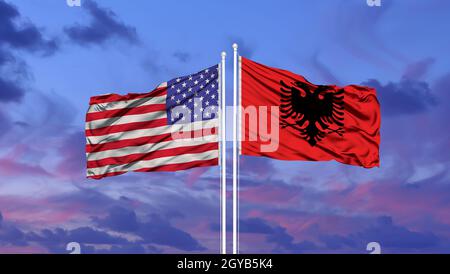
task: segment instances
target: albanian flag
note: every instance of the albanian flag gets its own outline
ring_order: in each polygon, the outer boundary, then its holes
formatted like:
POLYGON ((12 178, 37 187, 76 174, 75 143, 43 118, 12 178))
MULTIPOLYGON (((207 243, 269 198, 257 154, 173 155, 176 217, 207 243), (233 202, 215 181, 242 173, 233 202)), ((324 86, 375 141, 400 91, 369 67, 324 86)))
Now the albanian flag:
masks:
POLYGON ((379 166, 380 120, 380 108, 375 89, 367 87, 354 85, 340 87, 333 85, 314 85, 301 76, 288 71, 270 67, 257 63, 240 56, 241 68, 241 90, 242 120, 241 153, 245 155, 258 156, 264 156, 277 159, 287 160, 325 161, 334 160, 346 164, 361 166, 368 168, 379 166))

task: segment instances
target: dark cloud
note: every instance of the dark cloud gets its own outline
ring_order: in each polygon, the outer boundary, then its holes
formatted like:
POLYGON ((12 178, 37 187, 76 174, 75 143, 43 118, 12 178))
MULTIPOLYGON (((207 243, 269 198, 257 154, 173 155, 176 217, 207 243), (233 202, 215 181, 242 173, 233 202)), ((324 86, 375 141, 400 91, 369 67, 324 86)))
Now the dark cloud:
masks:
POLYGON ((325 245, 327 249, 338 250, 347 247, 357 248, 357 245, 355 241, 351 238, 343 236, 337 235, 321 235, 319 238, 325 245))
POLYGON ((374 241, 380 243, 383 249, 390 250, 410 250, 419 249, 424 250, 428 248, 437 247, 440 243, 440 239, 435 235, 431 233, 417 232, 412 231, 405 227, 394 224, 392 218, 389 216, 382 216, 377 218, 376 218, 370 226, 363 230, 346 236, 334 235, 323 235, 319 236, 320 240, 324 243, 327 248, 335 250, 339 249, 352 248, 363 250, 367 243, 374 241))
POLYGON ((116 231, 133 232, 138 229, 138 223, 136 215, 133 210, 129 210, 125 208, 116 206, 110 209, 108 216, 103 219, 94 218, 100 226, 107 227, 111 229, 116 231))
MULTIPOLYGON (((240 219, 239 222, 239 232, 242 233, 263 234, 268 235, 274 232, 274 228, 267 222, 263 219, 259 218, 248 218, 244 219, 240 219)), ((217 232, 221 230, 220 224, 218 223, 211 223, 210 226, 211 231, 217 232)), ((226 229, 229 232, 233 231, 232 230, 232 224, 228 221, 226 229)))
POLYGON ((15 60, 13 56, 8 52, 2 49, 0 49, 0 66, 1 66, 7 63, 11 62, 15 60))
POLYGON ((424 59, 419 61, 408 65, 403 76, 403 77, 407 79, 416 80, 420 79, 426 75, 430 68, 435 62, 435 58, 426 58, 424 59))
MULTIPOLYGON (((24 233, 24 244, 30 245, 35 244, 42 246, 55 253, 66 253, 65 244, 74 241, 82 244, 82 253, 120 253, 124 252, 149 253, 160 253, 164 251, 154 246, 163 246, 185 251, 205 251, 204 247, 190 234, 174 226, 169 220, 180 215, 172 210, 167 211, 171 217, 155 214, 148 216, 138 216, 131 207, 135 206, 139 203, 141 210, 151 210, 147 205, 123 196, 116 200, 94 189, 87 188, 80 182, 78 193, 73 191, 69 194, 52 197, 45 200, 46 206, 52 208, 57 208, 59 212, 73 212, 75 206, 77 214, 91 217, 92 222, 88 222, 82 227, 71 229, 56 228, 24 233), (117 235, 116 231, 134 237, 133 242, 117 235)), ((9 237, 3 238, 8 243, 12 241, 9 237)), ((172 206, 174 199, 170 199, 172 206)), ((196 209, 201 206, 192 206, 196 209)))
POLYGON ((254 50, 255 46, 254 45, 250 45, 241 37, 236 36, 232 36, 227 39, 227 47, 225 48, 232 50, 232 48, 231 47, 233 43, 237 43, 238 44, 238 48, 239 54, 240 55, 247 58, 252 58, 254 54, 254 50))
POLYGON ((276 244, 274 252, 286 253, 284 252, 293 253, 310 252, 313 250, 317 249, 317 245, 310 241, 304 241, 296 242, 292 236, 288 234, 285 228, 279 226, 275 228, 273 233, 267 236, 267 242, 276 244))
POLYGON ((26 237, 25 233, 24 233, 16 227, 8 225, 3 225, 0 229, 0 244, 10 244, 16 246, 26 246, 28 245, 25 237, 26 237))
POLYGON ((24 63, 17 60, 10 51, 0 48, 0 102, 18 102, 22 99, 25 94, 25 89, 21 85, 17 79, 28 77, 28 73, 26 65, 24 63), (11 76, 14 76, 15 80, 10 79, 11 76))
POLYGON ((25 94, 25 90, 16 83, 12 81, 5 79, 4 80, 2 76, 0 76, 0 102, 19 102, 25 94))
POLYGON ((1 212, 0 213, 0 246, 2 245, 9 244, 17 246, 26 246, 27 242, 25 238, 27 236, 21 230, 17 228, 13 225, 8 224, 3 220, 3 216, 1 212))
MULTIPOLYGON (((285 228, 278 225, 271 225, 265 220, 261 218, 250 218, 246 219, 241 219, 239 222, 239 232, 242 233, 240 237, 242 238, 241 242, 245 242, 246 234, 259 234, 266 235, 266 241, 275 245, 274 250, 272 251, 279 253, 299 253, 316 250, 318 248, 316 244, 310 241, 302 241, 298 242, 287 232, 285 228)), ((210 226, 214 231, 219 230, 219 225, 210 226)))
POLYGON ((258 218, 250 218, 246 219, 240 220, 239 225, 239 229, 241 233, 252 233, 265 234, 269 234, 274 232, 274 229, 266 222, 262 219, 258 218))
POLYGON ((167 220, 162 218, 158 215, 152 215, 149 221, 141 224, 137 235, 143 238, 145 242, 162 245, 170 246, 185 251, 201 251, 206 249, 202 245, 188 233, 177 228, 171 225, 167 220))
MULTIPOLYGON (((366 244, 373 241, 380 243, 382 247, 386 252, 393 251, 402 251, 427 250, 438 249, 446 246, 445 242, 433 233, 412 231, 405 227, 395 224, 390 216, 383 216, 370 220, 366 220, 367 224, 362 230, 346 235, 339 235, 321 232, 320 227, 316 226, 310 231, 305 230, 300 236, 305 237, 306 234, 315 238, 314 242, 309 240, 299 241, 295 241, 294 237, 287 232, 286 228, 276 224, 270 224, 266 220, 259 218, 242 219, 240 222, 241 242, 246 242, 246 237, 250 234, 259 234, 266 235, 266 242, 275 245, 273 252, 280 253, 295 253, 325 251, 345 250, 348 252, 351 250, 357 250, 357 252, 365 252, 366 244)), ((218 229, 218 226, 213 229, 218 229)))
POLYGON ((385 85, 381 84, 378 80, 372 79, 361 84, 375 88, 380 102, 382 115, 389 116, 395 116, 421 113, 426 111, 431 107, 436 105, 436 101, 427 82, 411 80, 404 78, 399 83, 391 82, 385 85))
POLYGON ((40 51, 45 55, 52 55, 58 48, 58 42, 54 39, 45 39, 43 33, 33 24, 29 22, 20 24, 17 22, 21 15, 17 8, 2 0, 0 0, 0 45, 6 45, 16 49, 22 49, 30 51, 40 51))
MULTIPOLYGON (((73 229, 65 229, 61 228, 49 229, 44 229, 37 232, 25 232, 14 225, 10 223, 2 224, 0 227, 0 244, 7 244, 17 246, 28 246, 36 244, 46 248, 53 253, 69 253, 66 249, 66 245, 71 242, 76 242, 80 244, 82 253, 127 253, 133 251, 136 253, 145 253, 146 249, 138 244, 129 241, 122 237, 112 235, 104 231, 85 226, 73 229), (110 246, 110 248, 105 248, 103 245, 110 246), (101 248, 97 249, 100 244, 101 248)), ((150 246, 151 251, 157 250, 150 246)))
POLYGON ((12 126, 12 124, 9 118, 0 110, 0 137, 9 131, 12 126))
POLYGON ((49 249, 49 251, 56 253, 67 253, 66 246, 69 242, 76 242, 83 246, 82 252, 87 253, 92 253, 94 249, 90 250, 84 247, 89 244, 94 245, 128 245, 133 244, 121 237, 113 236, 105 232, 94 229, 90 227, 81 227, 72 230, 68 230, 60 228, 57 228, 53 230, 45 229, 37 233, 31 232, 26 235, 26 240, 30 243, 37 243, 49 249))
POLYGON ((142 238, 142 244, 155 244, 169 246, 185 251, 200 251, 205 249, 190 234, 171 225, 167 220, 158 215, 154 214, 150 216, 147 221, 139 221, 136 217, 135 211, 121 207, 114 207, 109 212, 108 216, 103 219, 95 218, 95 220, 100 226, 114 230, 131 232, 142 238))
POLYGON ((400 226, 394 224, 390 216, 383 216, 378 218, 373 226, 356 234, 355 238, 365 239, 366 241, 370 239, 380 242, 384 247, 391 248, 419 249, 432 247, 438 245, 439 241, 438 237, 431 233, 414 232, 404 227, 400 226))
POLYGON ((173 52, 173 57, 177 59, 178 61, 182 63, 186 63, 190 61, 191 60, 191 56, 188 52, 178 51, 174 53, 173 52))
POLYGON ((103 44, 111 39, 116 38, 124 40, 132 44, 136 44, 138 41, 138 37, 136 29, 134 27, 128 26, 118 20, 116 15, 113 11, 99 7, 94 1, 85 1, 82 6, 89 14, 91 18, 90 24, 86 26, 76 25, 70 27, 66 27, 64 30, 72 41, 81 45, 88 45, 103 44))
MULTIPOLYGON (((55 207, 69 210, 73 207, 77 205, 82 205, 86 206, 89 210, 89 215, 97 215, 104 216, 105 212, 107 212, 115 206, 121 205, 121 200, 118 201, 97 190, 88 188, 85 187, 86 182, 80 182, 78 191, 73 191, 66 194, 50 197, 46 200, 55 207)), ((95 222, 99 219, 93 218, 95 222)))
POLYGON ((75 229, 69 230, 61 228, 49 229, 44 229, 38 232, 25 232, 14 225, 9 223, 4 224, 1 213, 0 214, 0 245, 8 245, 22 247, 34 245, 38 245, 44 247, 53 253, 70 253, 66 249, 67 244, 71 242, 79 243, 81 248, 81 253, 86 254, 104 253, 121 254, 160 253, 160 250, 153 246, 148 244, 144 245, 132 242, 120 236, 114 236, 104 231, 98 230, 91 227, 80 227, 75 229))
POLYGON ((28 72, 25 63, 19 60, 13 55, 12 50, 24 50, 30 52, 38 52, 45 56, 51 55, 57 51, 59 42, 55 39, 46 39, 41 29, 32 23, 24 20, 16 7, 2 0, 0 0, 0 102, 19 102, 25 94, 25 89, 19 80, 28 76, 28 72))

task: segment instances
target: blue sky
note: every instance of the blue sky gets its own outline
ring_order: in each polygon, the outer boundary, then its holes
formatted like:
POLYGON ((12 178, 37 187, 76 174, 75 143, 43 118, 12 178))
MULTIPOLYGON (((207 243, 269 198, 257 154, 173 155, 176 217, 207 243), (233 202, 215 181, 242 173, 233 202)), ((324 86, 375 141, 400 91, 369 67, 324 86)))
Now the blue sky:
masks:
MULTIPOLYGON (((232 75, 231 43, 238 42, 243 56, 265 64, 290 70, 320 84, 365 84, 377 88, 382 110, 381 149, 381 168, 368 170, 333 163, 286 162, 248 157, 243 158, 241 172, 241 251, 277 253, 362 253, 368 242, 379 241, 384 252, 448 252, 450 248, 450 177, 447 171, 450 163, 450 142, 446 118, 449 114, 450 60, 448 53, 450 37, 446 34, 450 19, 450 2, 442 0, 420 1, 382 0, 382 7, 368 7, 365 0, 281 1, 144 1, 82 1, 81 7, 68 7, 65 0, 0 0, 0 104, 0 252, 65 252, 65 243, 79 241, 85 252, 150 252, 162 253, 185 252, 218 252, 219 234, 218 167, 203 168, 175 173, 129 174, 96 182, 85 179, 84 118, 90 96, 111 92, 121 93, 150 91, 161 82, 205 68, 219 62, 222 49, 228 52, 228 76, 232 75)), ((232 100, 230 88, 227 97, 229 105, 232 100)))

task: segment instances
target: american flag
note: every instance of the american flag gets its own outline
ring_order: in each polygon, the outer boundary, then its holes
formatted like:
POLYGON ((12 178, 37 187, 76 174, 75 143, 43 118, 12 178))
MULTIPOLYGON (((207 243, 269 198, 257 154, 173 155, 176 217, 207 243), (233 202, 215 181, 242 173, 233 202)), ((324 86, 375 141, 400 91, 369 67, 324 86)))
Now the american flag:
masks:
POLYGON ((176 78, 162 84, 149 93, 130 93, 126 95, 110 94, 91 97, 90 104, 86 117, 86 132, 87 177, 95 179, 122 174, 131 171, 139 172, 160 171, 171 171, 182 170, 196 167, 217 165, 219 153, 218 149, 219 101, 219 66, 215 65, 191 75, 176 78))

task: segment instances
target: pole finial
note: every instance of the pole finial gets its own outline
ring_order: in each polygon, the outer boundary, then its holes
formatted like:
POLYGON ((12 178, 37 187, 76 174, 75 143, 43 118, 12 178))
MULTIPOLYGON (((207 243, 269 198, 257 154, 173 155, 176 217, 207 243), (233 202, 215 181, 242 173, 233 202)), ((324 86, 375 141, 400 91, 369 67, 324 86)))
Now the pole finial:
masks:
POLYGON ((237 50, 238 46, 238 44, 237 43, 233 43, 233 45, 232 46, 234 50, 237 50))
POLYGON ((227 52, 223 51, 221 53, 222 58, 225 58, 226 57, 226 53, 227 52))

